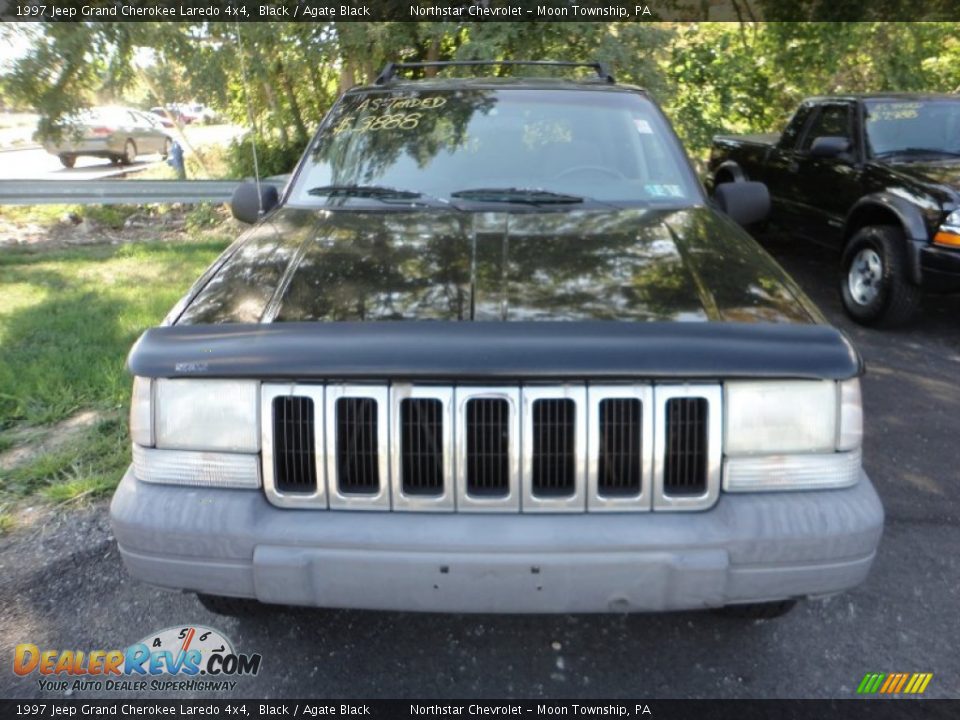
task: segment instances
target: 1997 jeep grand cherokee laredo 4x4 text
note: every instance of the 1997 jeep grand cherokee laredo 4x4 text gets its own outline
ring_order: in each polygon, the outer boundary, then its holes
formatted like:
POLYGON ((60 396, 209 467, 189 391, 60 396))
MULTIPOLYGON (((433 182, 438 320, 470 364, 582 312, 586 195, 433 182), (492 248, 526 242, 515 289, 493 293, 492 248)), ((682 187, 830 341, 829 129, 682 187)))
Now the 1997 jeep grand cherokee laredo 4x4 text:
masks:
POLYGON ((939 293, 960 292, 960 96, 871 95, 867 96, 814 98, 803 102, 781 135, 716 138, 709 166, 708 185, 747 179, 767 184, 773 201, 772 220, 784 229, 809 240, 841 250, 840 290, 846 311, 855 320, 865 325, 892 326, 904 323, 915 313, 923 291, 939 293))
POLYGON ((131 352, 133 463, 112 500, 111 516, 122 557, 132 576, 156 585, 196 592, 214 610, 237 613, 267 603, 379 609, 503 612, 605 612, 721 607, 775 614, 796 598, 844 591, 866 578, 884 524, 881 504, 861 465, 861 359, 773 260, 731 219, 758 220, 769 201, 761 184, 732 184, 717 191, 722 213, 711 206, 667 121, 644 91, 615 84, 600 65, 597 79, 436 79, 400 82, 389 65, 376 84, 348 91, 326 117, 283 193, 243 185, 234 197, 234 214, 253 221, 262 202, 267 215, 223 253, 159 327, 145 332, 131 352))

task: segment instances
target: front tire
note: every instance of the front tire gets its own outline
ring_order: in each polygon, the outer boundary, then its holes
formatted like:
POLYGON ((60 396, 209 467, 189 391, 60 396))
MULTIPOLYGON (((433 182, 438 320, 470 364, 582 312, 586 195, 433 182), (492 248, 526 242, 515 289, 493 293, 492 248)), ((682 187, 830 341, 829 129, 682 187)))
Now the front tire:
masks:
POLYGON ((76 156, 70 155, 62 154, 58 156, 58 157, 61 164, 66 168, 74 168, 76 160, 76 156))
POLYGON ((725 606, 716 610, 718 614, 729 618, 750 620, 778 618, 790 612, 796 606, 797 601, 792 599, 773 602, 725 606))
POLYGON ((137 153, 137 149, 133 140, 128 139, 125 144, 124 149, 124 153, 122 159, 122 164, 127 165, 131 165, 136 161, 137 153))
POLYGON ((840 286, 844 308, 851 318, 862 325, 888 328, 903 325, 914 315, 922 297, 922 290, 910 281, 906 261, 906 239, 897 227, 880 225, 861 228, 850 240, 842 256, 840 286))
POLYGON ((214 614, 237 618, 249 618, 261 616, 266 612, 267 606, 253 599, 210 595, 197 593, 197 598, 203 607, 214 614))

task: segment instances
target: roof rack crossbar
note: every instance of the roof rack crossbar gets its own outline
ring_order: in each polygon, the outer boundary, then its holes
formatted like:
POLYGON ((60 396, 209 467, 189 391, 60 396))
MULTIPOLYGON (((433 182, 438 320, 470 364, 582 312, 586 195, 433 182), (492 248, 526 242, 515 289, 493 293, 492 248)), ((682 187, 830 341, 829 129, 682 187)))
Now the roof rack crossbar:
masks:
POLYGON ((375 84, 384 84, 395 78, 398 70, 434 67, 440 68, 474 66, 536 66, 559 67, 582 67, 593 68, 596 72, 599 79, 611 84, 615 84, 616 80, 606 63, 594 62, 551 61, 517 60, 463 60, 460 61, 404 62, 398 63, 387 63, 375 80, 375 84))

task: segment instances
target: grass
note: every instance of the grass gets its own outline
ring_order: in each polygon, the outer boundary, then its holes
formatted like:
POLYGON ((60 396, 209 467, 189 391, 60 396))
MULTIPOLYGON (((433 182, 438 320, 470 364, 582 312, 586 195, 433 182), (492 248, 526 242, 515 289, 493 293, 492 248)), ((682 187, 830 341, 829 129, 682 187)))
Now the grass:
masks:
MULTIPOLYGON (((20 226, 28 224, 38 225, 42 228, 51 228, 65 222, 73 222, 69 218, 91 222, 96 225, 116 230, 123 229, 126 220, 133 215, 147 216, 152 220, 161 222, 172 213, 170 206, 162 204, 150 205, 52 205, 16 206, 6 206, 3 211, 3 219, 11 224, 20 226)), ((210 229, 220 224, 227 215, 224 206, 206 203, 190 205, 185 214, 186 229, 191 232, 210 229)))
MULTIPOLYGON (((51 435, 50 426, 87 409, 96 410, 99 420, 7 471, 0 470, 0 506, 39 493, 50 502, 62 502, 81 496, 105 493, 115 486, 129 460, 126 418, 131 380, 125 370, 125 359, 131 345, 144 329, 157 324, 231 238, 214 230, 194 233, 195 239, 163 243, 83 246, 75 248, 33 251, 17 249, 0 251, 0 284, 3 300, 0 304, 0 451, 22 443, 22 437, 51 435)), ((193 221, 197 229, 211 226, 210 213, 203 209, 193 221)))
MULTIPOLYGON (((136 213, 144 213, 144 207, 137 205, 51 205, 13 206, 5 206, 3 210, 3 220, 20 225, 30 223, 45 227, 50 227, 62 222, 69 216, 84 220, 88 220, 111 229, 122 229, 127 218, 136 213)), ((168 212, 166 206, 146 206, 149 213, 162 216, 168 212)))
MULTIPOLYGON (((187 155, 185 159, 186 174, 188 179, 228 179, 232 177, 226 148, 221 145, 214 144, 195 147, 197 155, 187 155)), ((169 165, 164 162, 138 172, 132 177, 142 180, 173 180, 178 179, 175 170, 169 165)))

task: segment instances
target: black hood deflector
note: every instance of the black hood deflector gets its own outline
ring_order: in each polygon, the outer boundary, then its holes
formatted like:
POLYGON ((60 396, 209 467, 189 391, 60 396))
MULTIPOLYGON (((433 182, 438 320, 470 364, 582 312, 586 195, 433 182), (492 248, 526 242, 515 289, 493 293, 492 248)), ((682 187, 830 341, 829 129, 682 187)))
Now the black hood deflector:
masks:
POLYGON ((592 379, 692 379, 755 378, 847 379, 862 374, 862 360, 841 332, 829 326, 764 323, 508 322, 466 323, 452 321, 418 322, 353 322, 197 325, 154 328, 145 332, 131 350, 127 365, 134 375, 149 377, 197 377, 308 380, 403 380, 456 381, 592 379))

